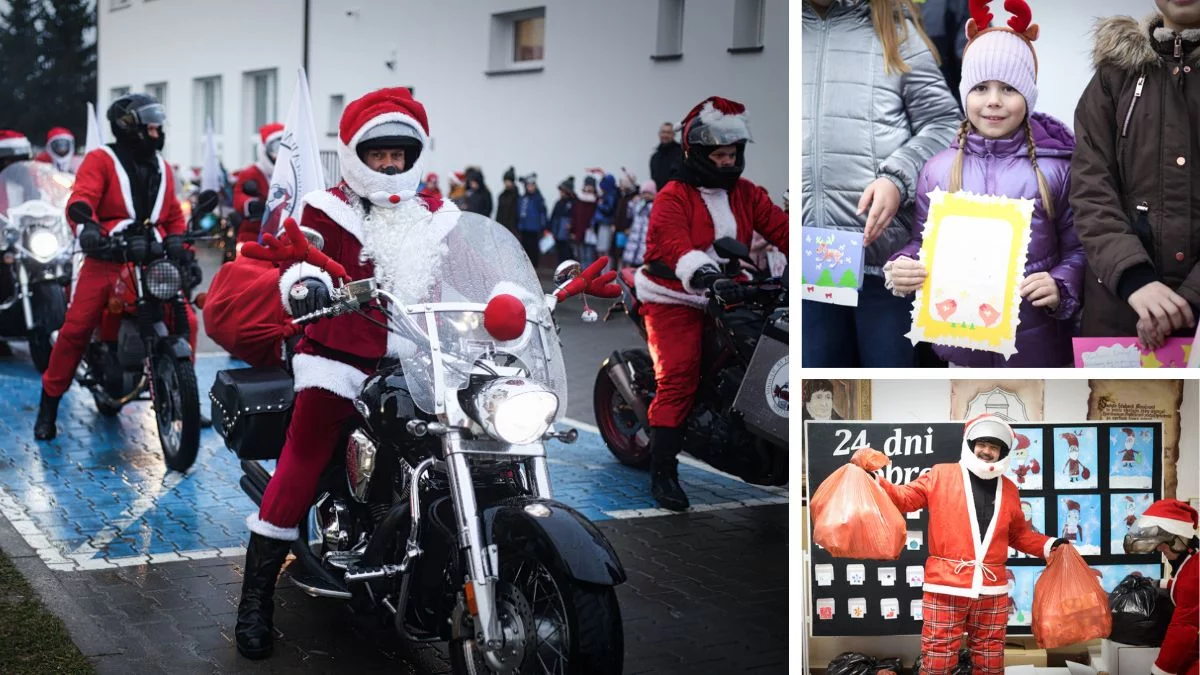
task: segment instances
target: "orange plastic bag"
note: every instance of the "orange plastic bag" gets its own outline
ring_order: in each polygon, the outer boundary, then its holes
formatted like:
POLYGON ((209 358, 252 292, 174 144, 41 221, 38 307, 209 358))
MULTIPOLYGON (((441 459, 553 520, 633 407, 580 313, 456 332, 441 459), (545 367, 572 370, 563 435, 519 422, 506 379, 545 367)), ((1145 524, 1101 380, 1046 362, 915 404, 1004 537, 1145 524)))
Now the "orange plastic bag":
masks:
POLYGON ((1032 613, 1032 631, 1040 648, 1054 648, 1109 636, 1113 627, 1108 596, 1100 584, 1098 573, 1090 568, 1073 546, 1063 544, 1051 553, 1046 568, 1035 585, 1032 613))
POLYGON ((814 541, 835 557, 861 559, 898 560, 905 543, 906 529, 904 517, 879 485, 859 467, 872 471, 887 465, 890 461, 883 453, 867 448, 856 451, 851 463, 838 469, 820 484, 810 501, 814 525, 814 541))

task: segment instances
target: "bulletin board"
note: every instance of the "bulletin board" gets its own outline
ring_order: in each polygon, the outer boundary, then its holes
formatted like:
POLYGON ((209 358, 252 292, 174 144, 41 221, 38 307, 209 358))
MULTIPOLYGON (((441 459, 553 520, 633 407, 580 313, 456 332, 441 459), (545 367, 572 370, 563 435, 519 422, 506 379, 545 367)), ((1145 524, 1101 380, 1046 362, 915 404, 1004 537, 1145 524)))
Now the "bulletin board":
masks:
MULTIPOLYGON (((1007 477, 1017 484, 1023 510, 1038 532, 1069 539, 1102 578, 1104 588, 1109 592, 1128 574, 1135 571, 1152 578, 1161 577, 1162 567, 1149 556, 1123 554, 1122 540, 1129 523, 1162 494, 1162 422, 1017 423, 1012 425, 1018 436, 1007 477), (1069 451, 1079 448, 1074 459, 1069 451)), ((918 635, 922 626, 921 606, 924 563, 928 554, 925 535, 928 514, 923 510, 905 515, 908 537, 897 561, 836 559, 814 542, 808 561, 810 635, 822 636, 918 635)), ((894 484, 908 483, 937 464, 957 462, 961 455, 963 422, 905 423, 843 421, 805 421, 805 471, 809 497, 828 476, 848 462, 855 449, 868 446, 886 453, 893 463, 881 471, 894 484)), ((1034 584, 1046 564, 1043 560, 1009 549, 1010 601, 1008 634, 1029 635, 1034 584)))

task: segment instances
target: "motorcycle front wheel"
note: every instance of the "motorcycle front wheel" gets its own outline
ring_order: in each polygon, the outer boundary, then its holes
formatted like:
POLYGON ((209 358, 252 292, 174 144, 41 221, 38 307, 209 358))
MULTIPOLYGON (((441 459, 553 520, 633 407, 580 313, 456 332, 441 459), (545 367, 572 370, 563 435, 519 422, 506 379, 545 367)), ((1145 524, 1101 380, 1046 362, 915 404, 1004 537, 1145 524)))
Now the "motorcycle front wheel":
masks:
MULTIPOLYGON (((649 430, 642 427, 637 415, 618 390, 608 371, 607 359, 597 373, 593 391, 593 412, 599 432, 613 456, 624 465, 639 469, 646 469, 650 466, 649 430)), ((621 351, 622 358, 631 365, 635 376, 642 377, 648 376, 653 382, 653 367, 649 354, 639 348, 621 351)))
POLYGON ((31 359, 39 373, 44 373, 48 366, 52 349, 51 341, 49 332, 40 327, 35 327, 28 332, 28 342, 31 359))
POLYGON ((188 359, 180 359, 165 355, 154 356, 152 364, 152 385, 151 396, 165 463, 171 469, 182 473, 187 471, 193 464, 198 454, 200 430, 200 414, 198 388, 193 365, 188 359))
POLYGON ((482 675, 501 672, 540 673, 568 675, 618 675, 622 674, 624 649, 622 621, 614 587, 578 582, 555 572, 531 551, 500 551, 501 570, 497 596, 505 642, 523 642, 520 654, 506 653, 503 670, 498 670, 490 666, 475 641, 473 621, 461 616, 449 645, 449 654, 453 673, 457 675, 482 675))

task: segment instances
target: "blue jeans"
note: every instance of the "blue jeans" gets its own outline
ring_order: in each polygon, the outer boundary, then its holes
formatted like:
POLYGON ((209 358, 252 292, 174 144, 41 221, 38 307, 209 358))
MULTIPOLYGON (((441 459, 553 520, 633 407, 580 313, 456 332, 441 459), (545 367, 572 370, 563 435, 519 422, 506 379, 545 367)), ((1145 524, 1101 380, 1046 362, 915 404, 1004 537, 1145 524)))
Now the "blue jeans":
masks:
POLYGON ((882 276, 864 275, 858 307, 850 307, 803 300, 802 355, 804 367, 897 367, 906 368, 915 366, 915 352, 913 344, 905 335, 911 328, 911 298, 894 297, 884 286, 882 276))

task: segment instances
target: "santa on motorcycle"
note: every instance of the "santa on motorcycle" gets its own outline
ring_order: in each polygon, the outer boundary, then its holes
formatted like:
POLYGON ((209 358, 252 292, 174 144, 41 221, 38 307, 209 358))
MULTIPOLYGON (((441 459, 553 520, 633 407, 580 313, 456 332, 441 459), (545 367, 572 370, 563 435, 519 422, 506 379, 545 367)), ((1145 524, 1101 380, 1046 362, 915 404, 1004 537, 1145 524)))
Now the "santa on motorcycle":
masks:
POLYGON ((234 188, 233 205, 235 209, 243 218, 238 230, 236 240, 238 244, 258 240, 267 197, 267 193, 285 127, 278 123, 271 123, 260 127, 256 150, 257 154, 256 162, 238 172, 234 188))

